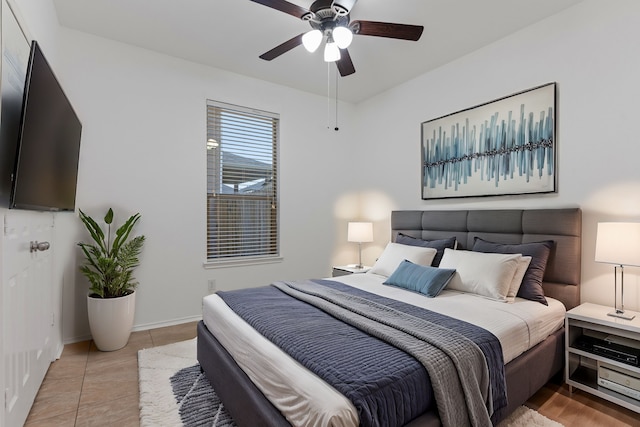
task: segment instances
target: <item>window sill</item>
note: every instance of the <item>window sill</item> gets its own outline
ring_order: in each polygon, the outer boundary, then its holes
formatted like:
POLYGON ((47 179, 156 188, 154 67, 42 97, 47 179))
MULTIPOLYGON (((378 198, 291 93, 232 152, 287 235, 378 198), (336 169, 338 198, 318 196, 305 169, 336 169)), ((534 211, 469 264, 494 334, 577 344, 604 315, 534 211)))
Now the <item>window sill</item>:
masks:
POLYGON ((264 257, 244 258, 240 259, 218 260, 208 260, 203 263, 203 267, 206 269, 225 268, 245 266, 253 265, 257 265, 279 263, 283 261, 283 257, 279 256, 274 256, 272 257, 264 257))

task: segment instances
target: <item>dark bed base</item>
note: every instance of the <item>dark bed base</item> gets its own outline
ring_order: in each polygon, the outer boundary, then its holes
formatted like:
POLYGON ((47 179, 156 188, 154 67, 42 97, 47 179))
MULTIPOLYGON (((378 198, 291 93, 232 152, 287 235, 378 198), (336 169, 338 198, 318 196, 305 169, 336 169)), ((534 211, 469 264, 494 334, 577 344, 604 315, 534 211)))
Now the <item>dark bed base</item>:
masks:
POLYGON ((197 357, 200 364, 212 386, 239 427, 264 426, 291 426, 282 415, 255 386, 224 348, 208 330, 201 320, 197 329, 197 357))
MULTIPOLYGON (((197 354, 198 360, 208 379, 239 427, 272 426, 290 426, 287 421, 256 387, 201 321, 198 325, 197 354)), ((496 415, 500 421, 525 402, 557 373, 561 370, 563 365, 564 329, 561 329, 539 344, 506 365, 506 375, 509 405, 496 415)), ((440 420, 434 412, 422 416, 407 425, 412 427, 425 426, 440 426, 440 420)))

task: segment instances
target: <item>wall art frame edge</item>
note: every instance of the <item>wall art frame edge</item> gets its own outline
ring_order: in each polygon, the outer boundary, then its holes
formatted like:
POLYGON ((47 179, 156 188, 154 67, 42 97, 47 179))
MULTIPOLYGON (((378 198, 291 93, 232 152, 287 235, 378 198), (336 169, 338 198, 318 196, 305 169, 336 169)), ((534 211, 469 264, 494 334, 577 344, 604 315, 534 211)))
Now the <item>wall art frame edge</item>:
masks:
MULTIPOLYGON (((435 118, 420 123, 421 195, 422 200, 429 200, 478 197, 507 196, 558 193, 557 146, 557 82, 553 81, 520 91, 435 118), (495 169, 486 169, 487 165, 473 165, 471 174, 467 164, 465 170, 467 182, 460 180, 459 171, 454 179, 449 176, 447 185, 435 192, 429 192, 425 184, 433 185, 427 173, 427 164, 433 165, 425 151, 434 147, 426 147, 428 140, 433 134, 429 136, 425 135, 426 130, 432 133, 435 127, 449 126, 451 130, 451 137, 463 127, 467 142, 473 129, 477 149, 478 127, 483 127, 484 120, 483 139, 488 130, 499 131, 509 131, 509 135, 501 138, 513 137, 519 133, 520 142, 511 142, 505 146, 504 141, 492 141, 493 149, 487 151, 479 150, 469 152, 469 147, 465 144, 466 152, 462 154, 459 146, 449 146, 456 155, 440 157, 437 161, 446 165, 449 170, 455 165, 464 163, 479 163, 479 159, 503 160, 495 169), (538 134, 522 136, 522 132, 530 130, 535 115, 523 105, 531 97, 532 107, 544 110, 535 112, 541 119, 536 123, 538 134), (468 179, 473 176, 474 172, 494 175, 482 177, 491 179, 480 185, 476 183, 461 192, 457 191, 469 183, 468 179), (534 177, 531 169, 536 169, 537 161, 537 168, 547 175, 543 181, 529 187, 530 180, 534 177), (517 174, 521 182, 522 173, 529 174, 526 183, 508 181, 517 174), (496 178, 496 174, 503 174, 490 191, 486 191, 487 183, 496 178), (520 103, 520 122, 514 123, 514 109, 520 103), (470 123, 467 117, 480 114, 481 120, 477 117, 470 123), (524 154, 529 154, 528 161, 523 161, 524 154), (493 118, 493 128, 487 126, 493 118), (501 122, 498 130, 496 129, 498 118, 501 122), (536 152, 536 157, 531 157, 532 150, 536 152), (461 126, 460 120, 465 117, 464 122, 461 126), (508 116, 508 123, 504 123, 508 116), (504 110, 509 107, 513 110, 504 110)), ((446 139, 446 131, 439 137, 446 139)), ((461 138, 459 133, 455 138, 461 138)))

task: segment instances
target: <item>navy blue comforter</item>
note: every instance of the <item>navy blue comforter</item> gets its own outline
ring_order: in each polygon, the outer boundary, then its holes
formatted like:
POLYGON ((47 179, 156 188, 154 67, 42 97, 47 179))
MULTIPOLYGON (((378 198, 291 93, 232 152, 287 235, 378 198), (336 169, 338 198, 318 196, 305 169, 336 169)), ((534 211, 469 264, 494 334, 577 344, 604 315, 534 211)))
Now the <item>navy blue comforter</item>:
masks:
MULTIPOLYGON (((218 292, 219 296, 241 317, 259 332, 332 386, 349 399, 355 405, 362 426, 402 426, 426 411, 436 408, 428 374, 420 362, 410 355, 391 345, 329 315, 316 307, 291 297, 273 286, 252 289, 218 292)), ((494 412, 507 405, 504 382, 504 365, 500 343, 494 335, 480 327, 404 303, 359 290, 337 282, 326 280, 314 280, 315 283, 358 295, 408 314, 439 324, 459 333, 473 341, 483 351, 489 368, 494 412)))

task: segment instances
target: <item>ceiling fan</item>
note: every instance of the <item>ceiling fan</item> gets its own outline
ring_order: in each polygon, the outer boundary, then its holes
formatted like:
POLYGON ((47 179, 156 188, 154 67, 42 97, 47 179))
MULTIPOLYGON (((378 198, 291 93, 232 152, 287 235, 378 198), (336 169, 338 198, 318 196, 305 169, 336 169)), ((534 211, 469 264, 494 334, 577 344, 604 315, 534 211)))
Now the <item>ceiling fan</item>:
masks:
POLYGON ((260 58, 269 61, 302 44, 308 51, 313 52, 319 47, 322 41, 326 39, 324 58, 326 62, 335 62, 341 76, 347 76, 356 72, 347 48, 354 34, 416 41, 420 38, 423 31, 423 26, 391 23, 385 22, 350 20, 350 13, 357 0, 315 0, 308 10, 285 0, 250 0, 294 16, 310 23, 312 30, 298 35, 268 51, 261 55, 260 58))

